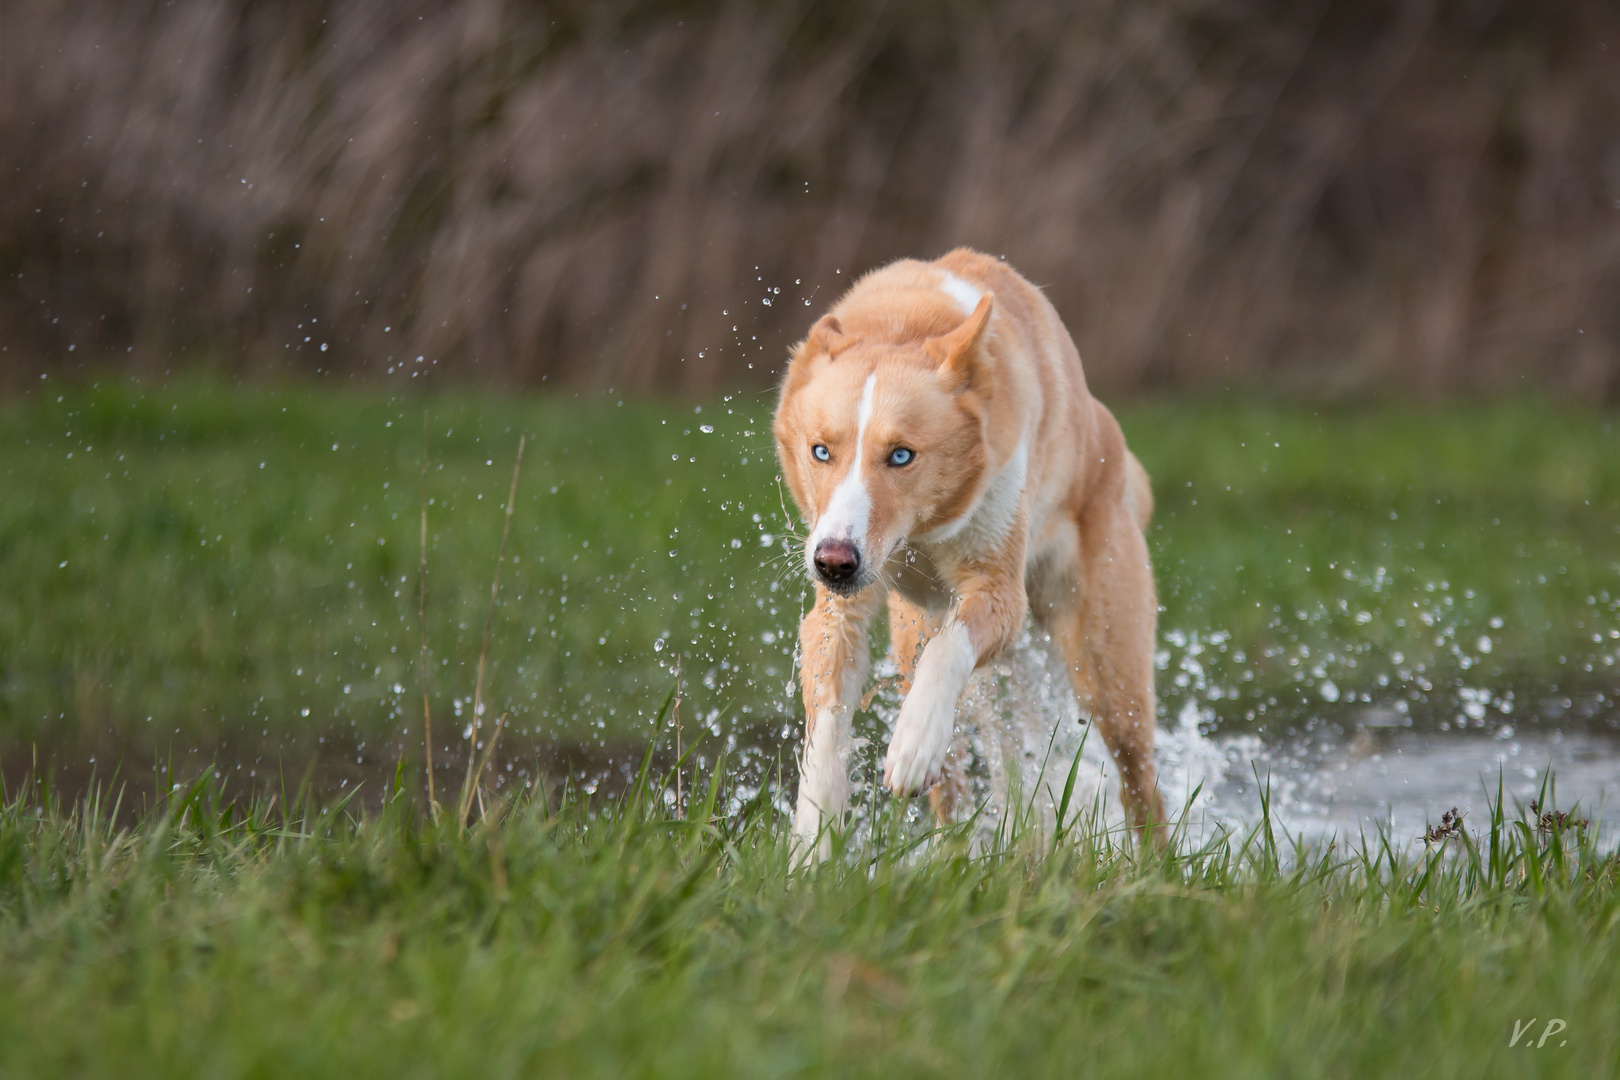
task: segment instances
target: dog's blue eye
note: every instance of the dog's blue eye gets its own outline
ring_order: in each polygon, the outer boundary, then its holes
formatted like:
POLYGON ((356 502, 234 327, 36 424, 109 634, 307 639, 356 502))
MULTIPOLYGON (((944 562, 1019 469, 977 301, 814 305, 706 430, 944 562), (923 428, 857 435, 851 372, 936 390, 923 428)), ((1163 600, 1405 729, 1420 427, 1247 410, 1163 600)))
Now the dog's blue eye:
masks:
POLYGON ((907 448, 901 447, 892 451, 888 459, 888 464, 892 466, 905 466, 913 459, 914 455, 913 451, 907 448))
POLYGON ((830 461, 830 452, 826 446, 821 444, 817 444, 812 447, 813 456, 819 461, 825 462, 830 461))

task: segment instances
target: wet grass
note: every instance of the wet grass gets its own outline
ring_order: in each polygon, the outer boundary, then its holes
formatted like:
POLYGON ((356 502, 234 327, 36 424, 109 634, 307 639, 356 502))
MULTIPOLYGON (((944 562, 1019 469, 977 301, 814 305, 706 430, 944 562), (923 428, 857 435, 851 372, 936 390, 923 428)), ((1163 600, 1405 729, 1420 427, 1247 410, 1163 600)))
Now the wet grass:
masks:
POLYGON ((1535 814, 1496 813, 1432 849, 1407 837, 1369 837, 1354 847, 1297 852, 1264 825, 1228 844, 1139 855, 1080 824, 1054 843, 1025 833, 973 855, 959 831, 925 839, 889 818, 813 873, 790 875, 785 828, 769 792, 734 791, 717 776, 703 780, 683 813, 667 808, 667 777, 607 802, 531 792, 463 834, 397 798, 369 811, 294 795, 230 805, 209 780, 187 785, 128 828, 103 796, 65 805, 33 786, 9 797, 0 824, 0 1075, 294 1077, 733 1076, 1280 1075, 1304 1077, 1609 1075, 1619 1066, 1620 864, 1575 825, 1541 831, 1535 814))
MULTIPOLYGON (((34 757, 83 777, 220 760, 245 789, 321 755, 323 782, 337 789, 420 752, 416 579, 423 407, 429 412, 429 636, 439 765, 458 777, 510 468, 521 430, 531 433, 496 620, 486 691, 493 709, 512 714, 502 775, 527 776, 546 747, 564 747, 591 766, 646 746, 677 655, 684 656, 689 723, 746 743, 787 746, 798 726, 790 686, 792 633, 804 600, 768 440, 769 395, 694 405, 600 397, 402 396, 340 384, 110 383, 37 387, 0 405, 0 762, 14 781, 34 757)), ((1274 729, 1375 704, 1404 710, 1421 725, 1570 722, 1572 714, 1611 716, 1620 640, 1620 437, 1612 414, 1555 408, 1537 400, 1329 409, 1229 397, 1138 403, 1118 410, 1133 446, 1154 476, 1159 509, 1151 536, 1164 609, 1161 696, 1167 716, 1193 704, 1217 724, 1274 729)))

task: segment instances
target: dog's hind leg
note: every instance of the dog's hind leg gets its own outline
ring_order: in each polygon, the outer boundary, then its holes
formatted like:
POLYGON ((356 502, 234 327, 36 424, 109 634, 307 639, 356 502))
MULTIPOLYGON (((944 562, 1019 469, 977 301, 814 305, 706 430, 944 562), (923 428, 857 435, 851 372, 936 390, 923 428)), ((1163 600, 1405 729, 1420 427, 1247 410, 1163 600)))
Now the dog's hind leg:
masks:
POLYGON ((910 692, 918 661, 927 642, 938 630, 938 620, 931 618, 925 608, 907 599, 897 591, 891 591, 888 596, 889 636, 890 640, 889 655, 897 670, 902 696, 910 692))
POLYGON ((1037 610, 1051 630, 1083 706, 1087 707, 1120 772, 1122 801, 1135 827, 1164 821, 1153 756, 1156 709, 1153 660, 1157 606, 1147 548, 1140 525, 1122 500, 1110 506, 1093 504, 1078 522, 1077 573, 1070 588, 1052 588, 1044 610, 1037 610))
POLYGON ((954 820, 957 810, 969 797, 968 760, 969 751, 965 733, 959 731, 953 738, 942 768, 940 780, 929 789, 930 806, 939 825, 948 825, 954 820))

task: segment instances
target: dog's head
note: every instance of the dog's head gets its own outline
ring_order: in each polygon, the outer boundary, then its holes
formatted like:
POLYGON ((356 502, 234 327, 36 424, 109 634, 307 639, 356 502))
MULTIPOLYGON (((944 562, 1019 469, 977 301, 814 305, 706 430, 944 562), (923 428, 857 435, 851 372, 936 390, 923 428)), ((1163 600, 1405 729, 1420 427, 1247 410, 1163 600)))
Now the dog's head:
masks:
POLYGON ((968 511, 983 485, 987 462, 985 434, 989 359, 983 343, 994 301, 987 293, 961 324, 940 335, 902 344, 866 340, 845 330, 835 315, 825 315, 795 349, 782 389, 773 431, 784 475, 810 529, 804 553, 808 574, 835 592, 849 596, 870 585, 890 556, 908 539, 950 524, 968 511))

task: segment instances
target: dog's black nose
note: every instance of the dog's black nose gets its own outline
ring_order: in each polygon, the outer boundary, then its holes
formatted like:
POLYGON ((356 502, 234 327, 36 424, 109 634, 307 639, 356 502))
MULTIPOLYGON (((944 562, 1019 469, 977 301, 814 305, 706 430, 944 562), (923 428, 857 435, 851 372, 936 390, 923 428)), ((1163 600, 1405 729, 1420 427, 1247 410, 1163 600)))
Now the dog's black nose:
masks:
POLYGON ((814 556, 814 564, 819 575, 830 585, 843 585, 854 581, 860 566, 860 556, 853 542, 846 540, 824 540, 817 545, 814 556))

